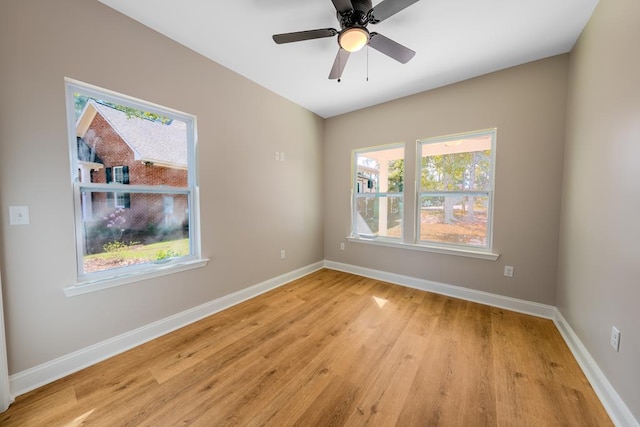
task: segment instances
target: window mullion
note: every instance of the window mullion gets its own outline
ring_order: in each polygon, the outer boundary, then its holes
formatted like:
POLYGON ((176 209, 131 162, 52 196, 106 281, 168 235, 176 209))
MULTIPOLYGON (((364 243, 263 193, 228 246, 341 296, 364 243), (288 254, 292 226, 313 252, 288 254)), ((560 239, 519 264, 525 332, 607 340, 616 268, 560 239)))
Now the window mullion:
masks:
POLYGON ((106 184, 77 183, 80 191, 124 192, 149 193, 161 194, 163 193, 184 194, 189 194, 192 190, 187 187, 156 186, 137 185, 129 184, 118 184, 114 183, 106 184))

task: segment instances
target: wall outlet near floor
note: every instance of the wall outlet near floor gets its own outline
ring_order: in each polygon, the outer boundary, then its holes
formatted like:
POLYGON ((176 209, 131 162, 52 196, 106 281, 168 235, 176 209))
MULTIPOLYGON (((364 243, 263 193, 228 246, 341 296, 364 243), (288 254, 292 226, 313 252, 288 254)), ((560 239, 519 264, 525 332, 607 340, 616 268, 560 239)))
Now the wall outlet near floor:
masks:
POLYGON ((342 241, 340 244, 340 250, 343 251, 345 250, 345 245, 342 241))
POLYGON ((614 325, 611 330, 610 345, 617 351, 619 351, 620 339, 620 332, 614 325))
POLYGON ((504 269, 504 276, 509 277, 513 277, 514 271, 514 267, 512 266, 505 266, 504 269))
POLYGON ((286 257, 286 252, 284 249, 280 251, 280 255, 281 259, 285 259, 286 257))

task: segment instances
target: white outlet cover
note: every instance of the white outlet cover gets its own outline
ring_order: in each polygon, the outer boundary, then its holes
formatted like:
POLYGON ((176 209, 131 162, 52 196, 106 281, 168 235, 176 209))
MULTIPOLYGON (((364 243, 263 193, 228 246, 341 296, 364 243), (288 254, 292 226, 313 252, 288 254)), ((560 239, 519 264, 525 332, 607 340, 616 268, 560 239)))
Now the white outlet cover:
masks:
POLYGON ((514 271, 514 270, 513 266, 505 266, 504 269, 504 276, 509 277, 513 277, 514 271))
POLYGON ((620 331, 614 326, 613 325, 611 332, 611 346, 617 351, 619 351, 620 337, 620 331))

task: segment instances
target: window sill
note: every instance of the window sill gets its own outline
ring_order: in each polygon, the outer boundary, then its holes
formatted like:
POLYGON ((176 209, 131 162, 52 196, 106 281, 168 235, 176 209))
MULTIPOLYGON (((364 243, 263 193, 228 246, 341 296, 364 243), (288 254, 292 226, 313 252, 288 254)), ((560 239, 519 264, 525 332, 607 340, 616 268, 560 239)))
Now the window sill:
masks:
POLYGON ((113 277, 83 282, 64 288, 65 296, 70 297, 111 288, 139 281, 153 278, 206 266, 210 259, 200 259, 183 262, 160 265, 155 265, 148 269, 113 277))
POLYGON ((378 238, 373 238, 369 239, 350 236, 346 239, 351 242, 376 245, 396 248, 428 252, 451 255, 466 257, 489 260, 495 261, 501 255, 489 252, 475 251, 470 249, 454 248, 435 246, 412 244, 378 238))

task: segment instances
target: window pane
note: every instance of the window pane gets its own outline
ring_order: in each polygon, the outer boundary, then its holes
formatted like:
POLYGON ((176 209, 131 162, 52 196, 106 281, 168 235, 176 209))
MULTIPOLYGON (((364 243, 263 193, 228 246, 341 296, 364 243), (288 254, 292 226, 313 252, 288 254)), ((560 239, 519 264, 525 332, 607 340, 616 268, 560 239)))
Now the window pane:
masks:
POLYGON ((191 255, 189 236, 189 215, 188 194, 118 193, 82 190, 81 195, 82 210, 85 215, 83 219, 83 270, 85 274, 133 265, 165 261, 173 258, 191 255), (114 207, 113 198, 125 194, 129 208, 114 207))
POLYGON ((153 185, 164 185, 178 187, 187 187, 188 153, 188 135, 186 122, 112 102, 75 92, 74 97, 76 114, 77 162, 81 182, 153 185))
POLYGON ((489 201, 488 195, 467 195, 456 194, 449 196, 423 196, 419 197, 420 209, 420 232, 419 241, 424 242, 430 242, 485 247, 487 242, 487 228, 489 201))
POLYGON ((420 191, 487 191, 491 189, 491 157, 492 135, 486 135, 478 137, 459 139, 441 142, 421 144, 421 174, 420 191))
POLYGON ((357 153, 356 158, 357 173, 356 182, 356 193, 401 193, 403 190, 404 166, 404 147, 395 147, 391 148, 383 149, 367 152, 357 153))
POLYGON ((114 207, 119 208, 126 208, 127 193, 114 193, 114 207))
POLYGON ((402 239, 403 231, 403 195, 404 163, 404 145, 390 145, 365 151, 356 151, 354 156, 355 164, 353 211, 353 227, 352 234, 364 237, 385 237, 402 239))
POLYGON ((124 182, 123 166, 119 166, 117 167, 113 167, 113 180, 115 183, 119 183, 123 184, 124 182))
POLYGON ((355 222, 356 234, 365 237, 371 237, 382 236, 398 238, 402 238, 403 196, 381 196, 377 197, 373 196, 362 196, 356 198, 356 215, 355 222))

